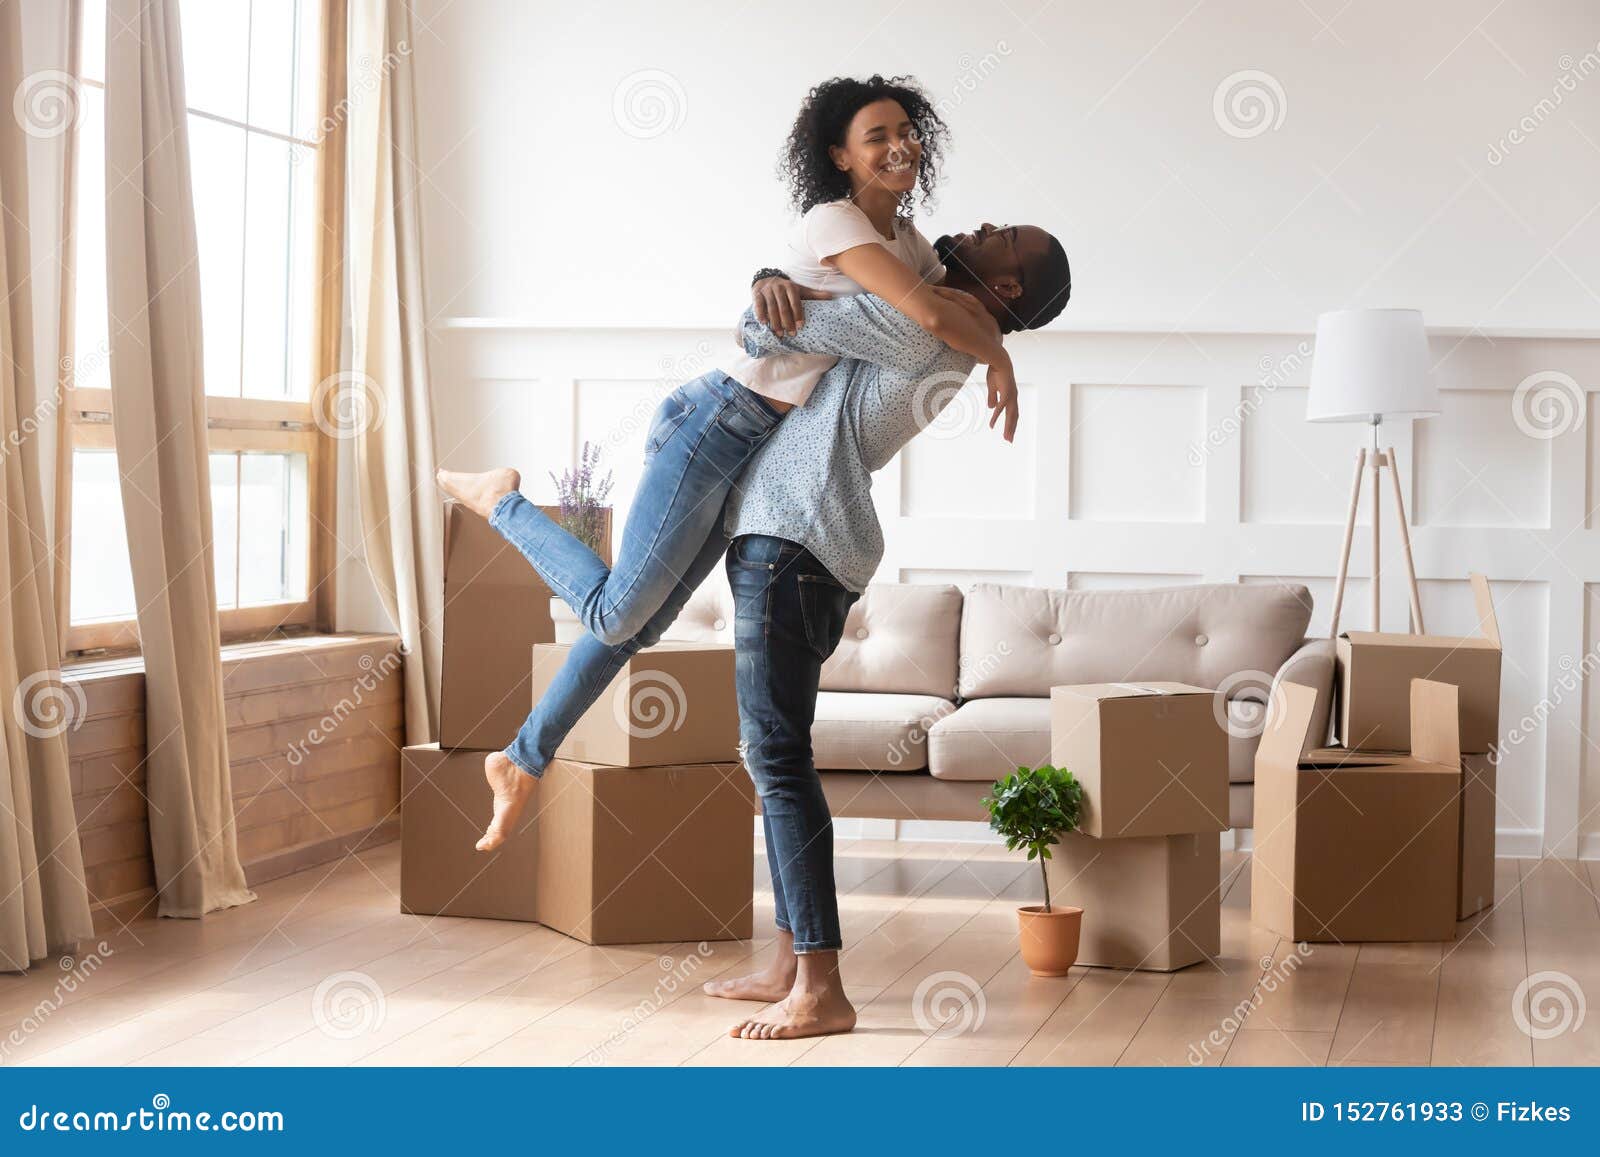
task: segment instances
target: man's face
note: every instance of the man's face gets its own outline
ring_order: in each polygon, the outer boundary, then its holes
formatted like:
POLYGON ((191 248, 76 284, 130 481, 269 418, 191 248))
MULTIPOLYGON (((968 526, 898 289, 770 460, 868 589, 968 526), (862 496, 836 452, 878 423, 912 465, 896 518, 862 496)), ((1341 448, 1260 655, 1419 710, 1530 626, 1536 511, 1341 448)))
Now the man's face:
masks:
POLYGON ((973 231, 939 237, 935 250, 947 269, 946 284, 972 291, 1005 328, 1012 303, 1022 297, 1027 287, 1027 270, 1041 268, 1050 246, 1050 234, 1034 225, 1000 226, 984 223, 973 231))
POLYGON ((1044 230, 1028 225, 998 226, 984 222, 973 231, 941 236, 934 246, 944 265, 961 269, 968 277, 988 285, 1013 282, 1021 285, 1026 267, 1045 256, 1050 238, 1044 230))

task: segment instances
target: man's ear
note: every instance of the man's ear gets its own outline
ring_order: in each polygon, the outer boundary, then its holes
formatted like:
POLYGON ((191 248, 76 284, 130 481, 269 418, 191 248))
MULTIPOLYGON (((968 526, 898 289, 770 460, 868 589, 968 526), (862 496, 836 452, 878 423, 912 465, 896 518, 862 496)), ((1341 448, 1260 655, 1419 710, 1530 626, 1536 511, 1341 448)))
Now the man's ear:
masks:
POLYGON ((990 290, 998 298, 1003 301, 1014 301, 1022 296, 1023 289, 1020 281, 1012 277, 1005 277, 989 283, 990 290))

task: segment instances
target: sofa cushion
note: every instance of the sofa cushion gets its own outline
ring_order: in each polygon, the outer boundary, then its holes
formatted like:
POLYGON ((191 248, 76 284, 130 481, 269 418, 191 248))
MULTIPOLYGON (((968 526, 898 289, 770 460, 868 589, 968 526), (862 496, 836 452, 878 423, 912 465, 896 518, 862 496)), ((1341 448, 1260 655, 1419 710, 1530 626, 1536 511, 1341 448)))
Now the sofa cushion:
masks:
POLYGON ((1050 700, 1046 698, 993 698, 968 701, 933 725, 929 733, 928 746, 929 771, 935 778, 992 782, 1020 766, 1032 767, 1048 762, 1050 754, 1050 700))
POLYGON ((962 612, 962 594, 956 586, 873 583, 849 612, 840 644, 822 669, 821 688, 828 691, 886 692, 953 698, 956 681, 958 646, 962 612))
POLYGON ((676 619, 663 633, 663 639, 683 642, 732 644, 734 640, 734 602, 724 567, 716 566, 692 595, 676 619))
POLYGON ((961 622, 959 695, 963 698, 1047 696, 1055 685, 1166 679, 1214 689, 1242 676, 1262 699, 1275 671, 1301 644, 1311 612, 1311 598, 1305 586, 1286 584, 1217 584, 1132 591, 1072 591, 978 583, 967 591, 961 622))
POLYGON ((820 770, 919 771, 927 767, 927 734, 933 723, 956 709, 952 702, 934 696, 823 691, 818 694, 816 714, 811 733, 815 766, 820 770))

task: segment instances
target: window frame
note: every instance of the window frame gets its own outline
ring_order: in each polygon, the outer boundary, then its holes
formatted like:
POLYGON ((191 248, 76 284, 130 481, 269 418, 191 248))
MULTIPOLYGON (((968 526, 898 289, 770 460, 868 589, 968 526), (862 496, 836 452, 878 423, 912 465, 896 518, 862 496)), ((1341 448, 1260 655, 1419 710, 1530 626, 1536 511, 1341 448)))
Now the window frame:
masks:
MULTIPOLYGON (((307 574, 305 599, 217 609, 222 642, 258 641, 282 635, 332 631, 335 604, 337 440, 331 435, 336 398, 314 387, 308 400, 205 396, 208 452, 270 452, 306 455, 307 574)), ((55 484, 55 581, 62 660, 139 652, 137 618, 72 623, 70 615, 72 467, 76 450, 115 450, 111 389, 77 386, 72 379, 77 131, 74 123, 66 141, 61 268, 60 387, 63 402, 57 425, 55 484)), ((338 373, 343 304, 344 158, 345 14, 343 0, 321 0, 322 56, 319 69, 318 134, 312 142, 295 141, 315 150, 312 314, 311 383, 325 382, 338 373)), ((72 72, 81 86, 104 87, 81 76, 82 0, 73 0, 69 21, 72 72)))

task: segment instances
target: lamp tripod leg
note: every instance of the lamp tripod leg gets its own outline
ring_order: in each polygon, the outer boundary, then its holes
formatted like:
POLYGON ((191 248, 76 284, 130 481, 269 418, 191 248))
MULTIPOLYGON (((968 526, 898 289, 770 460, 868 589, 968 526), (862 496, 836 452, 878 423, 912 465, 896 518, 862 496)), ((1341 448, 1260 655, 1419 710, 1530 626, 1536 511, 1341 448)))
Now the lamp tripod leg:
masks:
POLYGON ((1330 625, 1330 637, 1337 639, 1353 541, 1362 479, 1366 467, 1368 452, 1365 448, 1358 448, 1348 504, 1346 521, 1337 571, 1330 625))

